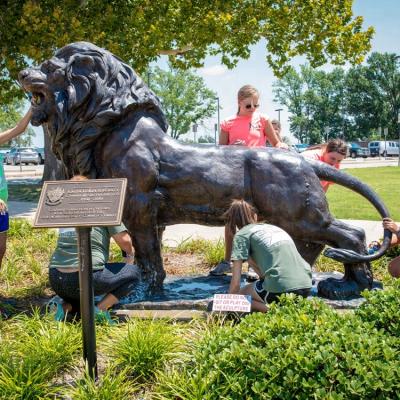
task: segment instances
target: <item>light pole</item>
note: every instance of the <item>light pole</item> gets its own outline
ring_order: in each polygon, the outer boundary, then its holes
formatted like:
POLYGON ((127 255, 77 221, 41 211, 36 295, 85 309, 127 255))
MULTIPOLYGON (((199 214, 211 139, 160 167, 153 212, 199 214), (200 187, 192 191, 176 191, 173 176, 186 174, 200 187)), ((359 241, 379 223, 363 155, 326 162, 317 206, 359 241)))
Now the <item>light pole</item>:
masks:
POLYGON ((329 127, 325 127, 326 141, 326 143, 328 143, 329 137, 329 127))
POLYGON ((196 144, 196 136, 198 125, 197 123, 194 123, 192 127, 192 130, 194 134, 194 141, 196 144))
POLYGON ((150 78, 151 74, 152 74, 150 70, 148 70, 147 73, 147 85, 150 89, 150 78))
POLYGON ((279 108, 274 111, 278 112, 278 120, 280 123, 280 113, 283 109, 284 108, 279 108))
POLYGON ((216 97, 217 103, 217 123, 215 131, 215 144, 217 144, 217 133, 219 137, 220 127, 220 106, 219 97, 216 97))
POLYGON ((398 165, 400 168, 400 111, 399 109, 397 117, 398 129, 398 138, 399 154, 398 165))

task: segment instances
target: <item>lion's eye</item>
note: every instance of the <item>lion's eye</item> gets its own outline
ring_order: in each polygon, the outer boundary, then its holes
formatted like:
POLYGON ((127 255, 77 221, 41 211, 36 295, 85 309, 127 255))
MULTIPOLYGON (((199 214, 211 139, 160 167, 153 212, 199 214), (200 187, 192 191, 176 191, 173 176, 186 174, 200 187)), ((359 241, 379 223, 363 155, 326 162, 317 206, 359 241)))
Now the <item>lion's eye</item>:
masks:
POLYGON ((49 61, 48 61, 44 63, 43 63, 41 68, 44 73, 50 73, 54 72, 57 68, 56 66, 49 61))

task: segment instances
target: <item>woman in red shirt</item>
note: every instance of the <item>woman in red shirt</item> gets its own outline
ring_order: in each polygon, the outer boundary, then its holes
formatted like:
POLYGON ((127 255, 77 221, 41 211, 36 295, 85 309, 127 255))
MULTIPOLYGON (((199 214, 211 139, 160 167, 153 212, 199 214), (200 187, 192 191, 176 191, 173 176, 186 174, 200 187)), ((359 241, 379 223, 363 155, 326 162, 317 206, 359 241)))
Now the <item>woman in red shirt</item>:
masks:
MULTIPOLYGON (((219 141, 219 145, 237 145, 251 147, 265 147, 267 140, 274 147, 279 148, 288 149, 287 144, 281 141, 279 136, 276 133, 269 119, 266 115, 257 112, 259 105, 259 93, 257 89, 250 85, 245 85, 239 89, 237 97, 238 105, 238 110, 236 115, 229 117, 221 123, 219 141)), ((231 271, 231 264, 230 260, 232 249, 233 236, 230 230, 225 225, 225 260, 221 262, 209 272, 213 275, 222 275, 231 271)))
POLYGON ((274 129, 268 117, 264 114, 257 112, 259 105, 259 93, 256 88, 250 85, 246 85, 238 90, 238 109, 237 114, 226 119, 221 123, 220 130, 219 145, 240 145, 250 147, 264 147, 267 139, 273 147, 283 148, 287 149, 289 147, 284 143, 280 139, 276 134, 274 129))

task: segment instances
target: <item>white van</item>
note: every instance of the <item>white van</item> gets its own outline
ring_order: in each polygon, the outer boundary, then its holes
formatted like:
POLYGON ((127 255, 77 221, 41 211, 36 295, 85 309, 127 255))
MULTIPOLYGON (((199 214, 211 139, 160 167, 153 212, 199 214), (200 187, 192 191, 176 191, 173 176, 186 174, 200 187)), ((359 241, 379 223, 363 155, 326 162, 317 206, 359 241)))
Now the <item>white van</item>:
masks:
POLYGON ((369 151, 371 156, 399 156, 399 145, 398 141, 373 141, 368 144, 369 151))

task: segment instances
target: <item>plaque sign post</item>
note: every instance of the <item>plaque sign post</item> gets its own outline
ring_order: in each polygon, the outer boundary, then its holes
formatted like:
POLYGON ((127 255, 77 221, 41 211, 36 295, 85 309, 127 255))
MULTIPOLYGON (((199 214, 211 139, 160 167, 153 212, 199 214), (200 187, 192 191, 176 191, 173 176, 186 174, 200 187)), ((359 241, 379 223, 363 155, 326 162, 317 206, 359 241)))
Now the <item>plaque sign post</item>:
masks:
POLYGON ((92 260, 90 234, 92 226, 116 226, 121 224, 127 182, 126 178, 116 179, 101 179, 77 181, 49 181, 44 183, 33 225, 35 227, 75 227, 77 232, 79 259, 79 270, 80 302, 82 326, 83 348, 83 356, 88 368, 89 376, 93 379, 97 379, 96 336, 94 314, 94 300, 92 270, 92 260))

